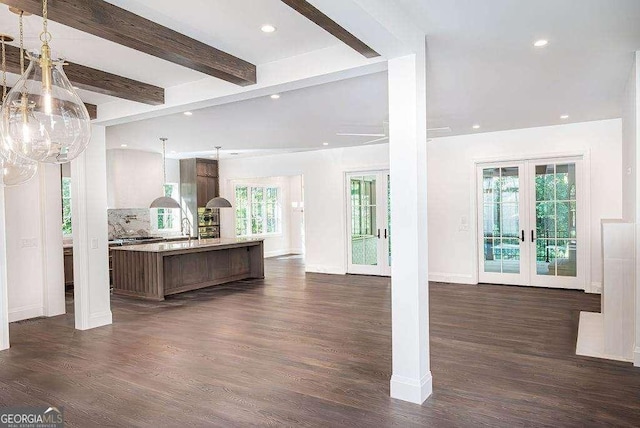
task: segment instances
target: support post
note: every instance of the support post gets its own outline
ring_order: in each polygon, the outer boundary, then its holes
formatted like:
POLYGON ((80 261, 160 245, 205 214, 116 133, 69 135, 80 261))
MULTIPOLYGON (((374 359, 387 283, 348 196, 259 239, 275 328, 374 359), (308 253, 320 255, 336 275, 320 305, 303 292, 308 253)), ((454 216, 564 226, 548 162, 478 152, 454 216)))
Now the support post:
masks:
POLYGON ((109 263, 107 205, 106 152, 105 127, 92 125, 92 136, 90 144, 83 154, 71 163, 72 203, 72 220, 74 257, 75 329, 85 330, 107 325, 112 323, 110 304, 109 263))
POLYGON ((392 342, 393 372, 391 380, 391 397, 421 405, 432 394, 432 378, 430 370, 429 343, 428 251, 427 228, 426 79, 426 41, 422 40, 422 47, 415 54, 390 60, 388 69, 389 81, 391 216, 394 244, 392 271, 392 342))
POLYGON ((5 204, 5 191, 3 186, 0 186, 0 350, 4 350, 9 349, 10 344, 9 340, 8 293, 7 261, 6 242, 5 204))

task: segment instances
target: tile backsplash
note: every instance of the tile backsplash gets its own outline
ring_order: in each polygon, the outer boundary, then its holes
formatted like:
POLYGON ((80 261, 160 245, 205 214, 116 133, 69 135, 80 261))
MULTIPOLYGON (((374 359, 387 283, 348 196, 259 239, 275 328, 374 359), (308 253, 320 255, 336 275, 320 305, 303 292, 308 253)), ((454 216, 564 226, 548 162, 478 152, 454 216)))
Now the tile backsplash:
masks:
POLYGON ((128 237, 143 237, 151 235, 150 209, 108 209, 109 239, 128 237))

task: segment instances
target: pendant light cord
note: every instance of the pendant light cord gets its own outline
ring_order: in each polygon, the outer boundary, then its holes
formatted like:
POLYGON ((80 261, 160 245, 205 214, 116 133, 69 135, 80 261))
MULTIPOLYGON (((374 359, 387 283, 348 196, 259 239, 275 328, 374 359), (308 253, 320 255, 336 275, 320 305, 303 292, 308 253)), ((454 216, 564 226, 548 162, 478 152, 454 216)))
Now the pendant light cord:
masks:
POLYGON ((163 175, 164 179, 163 186, 163 194, 164 192, 164 184, 165 186, 167 181, 166 176, 166 144, 167 138, 159 138, 162 142, 163 150, 163 175))

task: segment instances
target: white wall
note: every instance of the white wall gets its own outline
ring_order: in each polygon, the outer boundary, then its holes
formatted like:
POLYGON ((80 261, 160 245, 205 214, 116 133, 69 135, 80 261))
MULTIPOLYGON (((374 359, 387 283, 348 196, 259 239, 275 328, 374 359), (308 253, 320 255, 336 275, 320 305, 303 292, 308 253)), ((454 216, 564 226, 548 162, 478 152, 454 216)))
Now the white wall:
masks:
POLYGON ((40 166, 38 174, 28 182, 20 186, 5 188, 6 243, 7 259, 8 299, 9 321, 12 322, 42 316, 53 316, 65 313, 64 294, 64 275, 63 264, 60 174, 60 168, 53 165, 40 166))
POLYGON ((601 285, 602 269, 600 219, 622 218, 622 176, 621 171, 622 155, 621 119, 527 129, 435 139, 428 144, 429 174, 429 260, 431 280, 474 283, 476 274, 474 266, 476 238, 472 228, 464 230, 460 227, 463 216, 472 225, 476 217, 473 207, 473 199, 475 195, 473 163, 477 160, 505 157, 533 157, 541 155, 580 152, 589 153, 590 162, 591 220, 589 227, 591 234, 591 249, 590 253, 591 269, 591 287, 596 289, 601 285))
MULTIPOLYGON (((283 255, 300 253, 300 216, 294 216, 291 204, 293 200, 299 200, 299 189, 297 196, 293 191, 301 187, 301 176, 290 177, 282 176, 280 177, 262 177, 227 180, 223 182, 222 194, 226 196, 235 207, 235 190, 236 185, 272 186, 280 188, 281 196, 281 234, 265 235, 264 247, 265 257, 274 257, 283 255), (292 183, 295 188, 292 190, 292 183)), ((227 215, 222 217, 221 229, 223 238, 235 238, 235 219, 233 215, 227 215)))
MULTIPOLYGON (((162 194, 163 172, 162 154, 135 150, 114 149, 107 151, 107 188, 108 208, 113 209, 148 208, 151 202, 162 194)), ((167 182, 174 183, 180 183, 179 166, 179 161, 174 159, 167 159, 167 182)))
MULTIPOLYGON (((388 144, 344 148, 240 159, 222 160, 220 166, 223 189, 229 189, 229 181, 259 177, 294 176, 302 175, 304 180, 304 214, 306 251, 305 253, 306 271, 342 274, 346 272, 345 176, 346 172, 367 169, 388 169, 388 144)), ((222 222, 228 222, 228 216, 233 216, 233 211, 222 211, 222 222)), ((229 196, 229 191, 225 190, 222 196, 229 196)))

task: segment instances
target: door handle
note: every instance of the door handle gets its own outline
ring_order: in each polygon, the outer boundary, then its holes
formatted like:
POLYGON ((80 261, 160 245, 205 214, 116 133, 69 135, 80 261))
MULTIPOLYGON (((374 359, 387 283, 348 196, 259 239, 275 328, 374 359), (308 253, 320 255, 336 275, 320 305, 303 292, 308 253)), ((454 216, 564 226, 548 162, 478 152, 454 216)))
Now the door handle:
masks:
POLYGON ((531 230, 531 241, 532 243, 535 242, 536 238, 535 240, 534 230, 531 230))
POLYGON ((384 237, 386 240, 388 236, 387 235, 387 230, 385 227, 384 232, 384 237))
POLYGON ((524 242, 525 242, 525 232, 523 229, 521 232, 521 241, 524 242))
POLYGON ((381 232, 379 228, 377 231, 377 237, 379 240, 381 236, 381 232))

